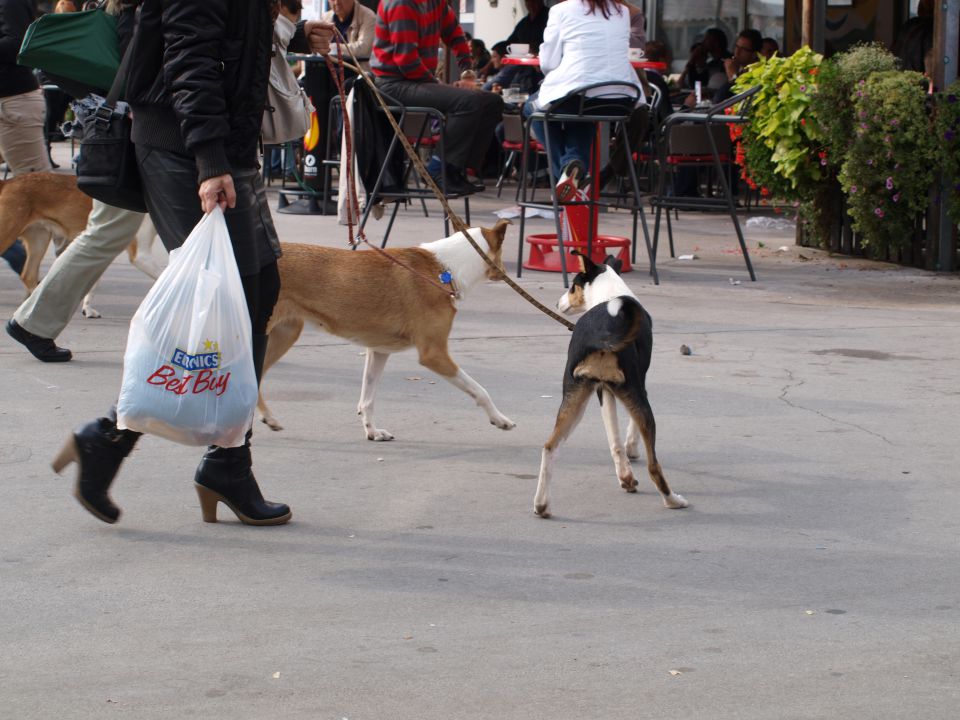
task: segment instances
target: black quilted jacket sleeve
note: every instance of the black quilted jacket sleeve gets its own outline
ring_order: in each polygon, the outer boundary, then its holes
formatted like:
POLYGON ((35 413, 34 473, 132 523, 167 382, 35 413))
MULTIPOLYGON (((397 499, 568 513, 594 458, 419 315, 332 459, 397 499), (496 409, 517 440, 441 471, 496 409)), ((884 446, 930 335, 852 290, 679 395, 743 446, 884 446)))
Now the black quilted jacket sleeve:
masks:
POLYGON ((164 47, 162 72, 173 108, 179 120, 185 144, 195 155, 199 166, 207 166, 206 171, 201 170, 201 175, 223 174, 217 171, 228 172, 230 167, 225 154, 223 144, 230 131, 223 79, 223 63, 241 58, 225 58, 224 46, 230 2, 226 0, 167 0, 163 3, 162 24, 164 47))

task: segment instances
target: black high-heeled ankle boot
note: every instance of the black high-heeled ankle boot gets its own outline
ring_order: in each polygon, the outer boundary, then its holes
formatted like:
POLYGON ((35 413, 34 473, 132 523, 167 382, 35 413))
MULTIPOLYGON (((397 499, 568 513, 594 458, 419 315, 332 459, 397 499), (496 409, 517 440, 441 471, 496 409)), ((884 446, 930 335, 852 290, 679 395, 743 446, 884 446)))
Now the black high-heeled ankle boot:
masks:
POLYGON ((252 471, 252 461, 249 440, 252 433, 248 433, 246 445, 234 448, 210 447, 196 470, 195 485, 200 502, 204 522, 217 523, 217 503, 222 502, 228 506, 245 525, 277 525, 286 523, 293 517, 290 508, 284 504, 265 501, 252 471))
POLYGON ((74 494, 80 503, 94 516, 106 523, 116 523, 121 511, 110 499, 108 491, 124 459, 132 450, 141 434, 127 430, 119 430, 116 426, 116 411, 113 407, 108 415, 86 423, 72 433, 52 463, 53 470, 59 474, 72 462, 78 463, 78 471, 74 494))

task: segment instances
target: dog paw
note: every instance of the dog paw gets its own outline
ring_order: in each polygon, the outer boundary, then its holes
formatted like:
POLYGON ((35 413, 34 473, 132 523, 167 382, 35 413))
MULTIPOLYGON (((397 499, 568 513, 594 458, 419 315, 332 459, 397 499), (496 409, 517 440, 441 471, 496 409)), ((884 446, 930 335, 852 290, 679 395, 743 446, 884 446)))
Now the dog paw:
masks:
POLYGON ((499 418, 491 419, 490 422, 495 426, 500 429, 505 430, 510 430, 515 428, 516 424, 508 418, 504 416, 500 416, 499 418))
POLYGON ((82 315, 86 318, 90 319, 94 319, 101 318, 101 314, 96 309, 91 307, 87 308, 82 308, 82 315))
POLYGON ((626 478, 619 478, 621 488, 625 490, 629 493, 636 493, 638 486, 638 482, 635 477, 632 475, 626 478))
POLYGON ((394 436, 389 431, 382 429, 376 429, 371 432, 367 432, 367 439, 373 441, 381 442, 382 441, 390 441, 394 439, 394 436))
POLYGON ((638 445, 629 445, 629 444, 625 446, 625 451, 628 458, 632 460, 640 459, 640 453, 638 445))
POLYGON ((672 509, 681 509, 689 506, 689 502, 681 495, 672 492, 667 496, 663 496, 663 502, 666 507, 672 509))
POLYGON ((551 513, 548 510, 548 505, 539 505, 535 507, 535 514, 544 519, 548 519, 551 517, 551 513))
POLYGON ((271 416, 261 416, 261 422, 267 425, 271 430, 275 431, 279 431, 283 430, 283 426, 271 416))

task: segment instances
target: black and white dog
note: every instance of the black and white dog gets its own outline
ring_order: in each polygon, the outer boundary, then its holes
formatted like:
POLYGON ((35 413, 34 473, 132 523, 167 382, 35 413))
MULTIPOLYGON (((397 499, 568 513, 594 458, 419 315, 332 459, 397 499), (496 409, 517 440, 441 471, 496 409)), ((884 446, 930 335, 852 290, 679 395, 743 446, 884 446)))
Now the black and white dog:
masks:
POLYGON ((649 475, 661 494, 666 508, 685 508, 689 504, 682 496, 671 491, 663 474, 655 453, 655 420, 645 391, 645 377, 650 364, 652 348, 652 320, 619 274, 620 262, 609 255, 604 265, 597 265, 589 258, 574 250, 581 267, 570 288, 558 301, 558 309, 565 314, 585 313, 573 330, 568 349, 568 358, 563 380, 563 397, 552 434, 544 446, 538 485, 534 502, 535 513, 544 518, 550 517, 548 491, 556 451, 580 421, 591 394, 597 391, 601 404, 604 423, 619 482, 627 492, 636 492, 637 484, 628 458, 637 458, 640 436, 644 440, 649 475), (615 401, 620 401, 631 415, 625 445, 621 442, 615 401))

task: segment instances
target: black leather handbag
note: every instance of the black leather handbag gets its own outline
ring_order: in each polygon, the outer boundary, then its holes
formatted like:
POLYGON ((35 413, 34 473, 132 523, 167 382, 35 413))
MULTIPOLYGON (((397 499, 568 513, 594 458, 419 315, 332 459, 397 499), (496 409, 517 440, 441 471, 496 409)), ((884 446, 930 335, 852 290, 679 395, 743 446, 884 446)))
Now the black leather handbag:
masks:
POLYGON ((139 212, 147 212, 131 132, 132 121, 129 106, 124 102, 117 102, 127 75, 133 44, 131 40, 106 98, 91 94, 73 104, 75 119, 69 129, 72 136, 79 139, 79 153, 76 158, 77 185, 80 190, 91 197, 111 206, 139 212))

